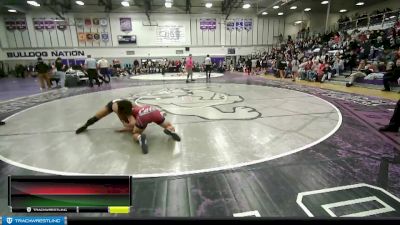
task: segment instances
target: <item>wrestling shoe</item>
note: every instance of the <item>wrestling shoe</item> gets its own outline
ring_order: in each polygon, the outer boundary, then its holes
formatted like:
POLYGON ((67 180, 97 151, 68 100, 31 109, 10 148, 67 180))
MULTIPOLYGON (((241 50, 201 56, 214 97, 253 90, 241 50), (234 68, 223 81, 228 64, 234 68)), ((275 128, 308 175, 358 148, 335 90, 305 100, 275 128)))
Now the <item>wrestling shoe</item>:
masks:
POLYGON ((0 121, 0 125, 5 125, 5 122, 4 121, 0 121))
POLYGON ((77 134, 81 133, 87 129, 87 126, 83 126, 81 127, 76 130, 76 134, 77 134))
POLYGON ((147 154, 148 153, 148 149, 146 136, 145 134, 141 134, 139 138, 139 143, 142 149, 142 152, 143 154, 147 154))
POLYGON ((164 129, 164 133, 172 137, 174 140, 179 142, 181 139, 178 134, 174 132, 167 129, 164 129))

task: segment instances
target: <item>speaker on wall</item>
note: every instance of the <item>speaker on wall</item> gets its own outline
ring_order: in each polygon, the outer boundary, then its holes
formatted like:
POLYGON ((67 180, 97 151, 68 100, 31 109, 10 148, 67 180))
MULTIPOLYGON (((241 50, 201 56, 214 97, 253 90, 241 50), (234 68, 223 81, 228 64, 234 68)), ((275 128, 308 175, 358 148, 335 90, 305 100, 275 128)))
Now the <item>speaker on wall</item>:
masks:
POLYGON ((190 47, 185 47, 185 51, 190 51, 190 47))

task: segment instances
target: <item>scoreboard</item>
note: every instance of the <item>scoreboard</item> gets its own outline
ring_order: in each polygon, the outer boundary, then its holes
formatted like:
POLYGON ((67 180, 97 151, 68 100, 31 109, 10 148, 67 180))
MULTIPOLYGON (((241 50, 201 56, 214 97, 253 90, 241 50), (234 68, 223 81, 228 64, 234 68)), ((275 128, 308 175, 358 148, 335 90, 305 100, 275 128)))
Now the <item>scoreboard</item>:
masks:
POLYGON ((110 213, 129 213, 132 205, 131 181, 131 177, 127 176, 116 176, 112 177, 108 176, 8 176, 8 205, 11 212, 16 213, 110 213))

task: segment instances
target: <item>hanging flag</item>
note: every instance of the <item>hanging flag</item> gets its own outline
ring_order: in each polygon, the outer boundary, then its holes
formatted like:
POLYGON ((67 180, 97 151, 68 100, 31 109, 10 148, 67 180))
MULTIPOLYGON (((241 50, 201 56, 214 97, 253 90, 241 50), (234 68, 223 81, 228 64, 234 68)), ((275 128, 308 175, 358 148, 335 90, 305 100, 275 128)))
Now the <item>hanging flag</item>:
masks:
POLYGON ((68 26, 68 21, 64 20, 62 20, 58 19, 57 22, 57 29, 58 29, 62 31, 66 30, 68 26))
POLYGON ((239 31, 243 30, 244 26, 243 21, 243 19, 236 19, 235 22, 235 26, 237 31, 239 31))
POLYGON ((127 32, 132 31, 132 27, 131 18, 120 18, 120 27, 121 31, 127 32))
POLYGON ((78 27, 82 28, 84 25, 84 20, 81 18, 76 18, 75 21, 75 25, 78 27))
POLYGON ((93 39, 97 41, 100 40, 100 34, 98 33, 94 33, 93 35, 93 39))
POLYGON ((247 32, 248 31, 252 30, 253 23, 251 18, 249 19, 244 19, 244 28, 247 32))
POLYGON ((83 32, 79 32, 78 35, 78 39, 81 43, 82 42, 86 41, 86 34, 83 32))
POLYGON ((235 29, 235 21, 233 20, 227 20, 226 23, 226 29, 231 32, 235 29))
POLYGON ((107 32, 103 32, 102 34, 101 32, 101 40, 104 42, 108 42, 109 40, 109 34, 107 32))
POLYGON ((89 41, 93 41, 93 33, 86 33, 86 40, 89 41))
POLYGON ((85 18, 84 22, 85 24, 85 26, 89 26, 89 28, 92 24, 92 20, 89 18, 85 18))
POLYGON ((7 30, 12 31, 13 31, 17 28, 16 21, 14 20, 9 19, 5 21, 5 25, 7 30))
POLYGON ((44 29, 45 25, 44 23, 44 19, 38 18, 33 18, 33 23, 35 30, 40 30, 40 31, 44 29))
POLYGON ((98 26, 100 22, 99 19, 100 18, 93 18, 92 23, 94 24, 92 25, 98 26))
POLYGON ((16 23, 16 28, 21 31, 23 31, 27 29, 27 25, 26 20, 25 18, 20 18, 15 21, 16 23))
POLYGON ((55 23, 53 19, 45 19, 44 24, 45 22, 45 29, 50 30, 56 29, 55 28, 55 23))
POLYGON ((99 22, 100 22, 100 26, 105 27, 107 27, 108 23, 108 20, 105 18, 101 18, 99 22))

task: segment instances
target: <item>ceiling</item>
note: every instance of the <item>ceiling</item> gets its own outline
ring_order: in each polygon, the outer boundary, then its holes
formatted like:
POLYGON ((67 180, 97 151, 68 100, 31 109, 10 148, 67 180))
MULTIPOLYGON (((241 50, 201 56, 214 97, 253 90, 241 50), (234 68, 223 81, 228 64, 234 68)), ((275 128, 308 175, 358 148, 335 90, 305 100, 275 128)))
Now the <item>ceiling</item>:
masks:
MULTIPOLYGON (((286 15, 296 12, 301 12, 306 8, 311 8, 311 13, 316 12, 325 13, 327 9, 327 5, 322 5, 320 0, 173 0, 173 8, 167 8, 164 6, 165 0, 128 0, 131 6, 127 7, 123 7, 120 0, 81 0, 86 4, 83 6, 76 5, 75 0, 35 0, 42 6, 38 7, 31 6, 24 0, 0 0, 0 14, 11 15, 16 13, 9 13, 7 9, 16 9, 20 13, 26 13, 32 11, 42 11, 44 10, 52 12, 60 16, 64 13, 71 12, 85 13, 104 12, 120 12, 143 13, 148 13, 149 16, 152 13, 185 14, 222 14, 226 16, 233 14, 240 13, 262 16, 262 12, 268 12, 268 16, 277 16, 277 12, 282 12, 286 15), (252 8, 246 9, 242 9, 243 3, 250 3, 252 8), (204 4, 208 2, 212 2, 212 8, 206 8, 204 4), (276 5, 280 5, 280 9, 272 9, 276 5), (290 9, 291 6, 298 6, 295 10, 290 9)), ((382 0, 331 0, 331 12, 337 12, 341 9, 346 9, 350 11, 361 8, 354 4, 359 1, 365 2, 364 7, 384 1, 382 0)))

